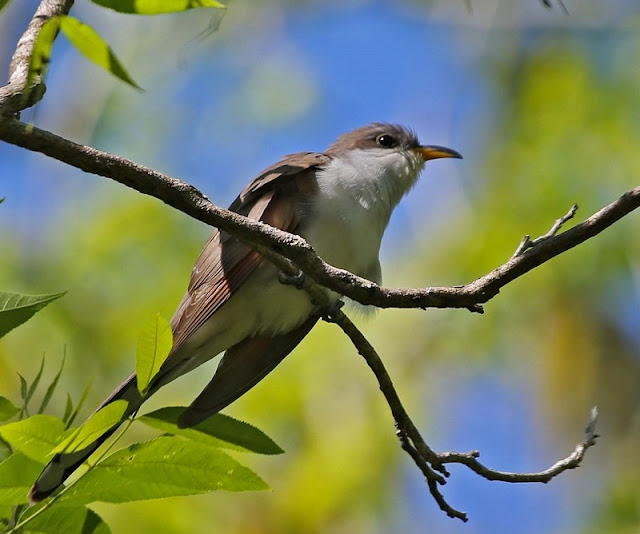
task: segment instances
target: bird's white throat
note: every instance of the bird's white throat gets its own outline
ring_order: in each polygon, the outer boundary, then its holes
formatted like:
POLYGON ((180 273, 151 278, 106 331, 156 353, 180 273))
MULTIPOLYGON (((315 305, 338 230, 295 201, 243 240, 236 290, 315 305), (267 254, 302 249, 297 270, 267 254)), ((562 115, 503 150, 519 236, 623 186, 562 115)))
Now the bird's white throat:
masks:
POLYGON ((377 149, 353 150, 334 158, 318 175, 318 192, 314 199, 312 209, 313 213, 308 226, 302 231, 303 235, 323 259, 333 265, 345 269, 379 283, 381 278, 378 258, 382 237, 394 208, 415 182, 424 164, 423 160, 411 151, 377 149))

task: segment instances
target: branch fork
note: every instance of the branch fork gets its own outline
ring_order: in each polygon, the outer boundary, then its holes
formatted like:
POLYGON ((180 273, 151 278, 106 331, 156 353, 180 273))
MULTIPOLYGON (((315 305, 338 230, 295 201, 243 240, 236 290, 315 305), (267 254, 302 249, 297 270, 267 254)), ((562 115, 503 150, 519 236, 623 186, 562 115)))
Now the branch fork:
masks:
POLYGON ((524 236, 520 244, 514 253, 511 259, 513 259, 523 254, 528 250, 531 249, 555 236, 566 223, 575 216, 579 206, 575 203, 564 216, 556 220, 554 224, 547 233, 531 241, 529 234, 524 236))

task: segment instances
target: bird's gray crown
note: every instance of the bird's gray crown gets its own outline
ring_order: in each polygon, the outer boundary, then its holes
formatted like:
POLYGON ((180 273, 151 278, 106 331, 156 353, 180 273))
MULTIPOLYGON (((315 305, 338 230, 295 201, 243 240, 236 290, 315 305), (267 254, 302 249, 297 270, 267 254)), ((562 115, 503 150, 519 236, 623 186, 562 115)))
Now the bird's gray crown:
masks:
POLYGON ((420 146, 415 132, 401 125, 385 123, 374 123, 353 130, 342 135, 327 149, 326 153, 332 155, 351 150, 362 149, 384 148, 406 150, 420 146))

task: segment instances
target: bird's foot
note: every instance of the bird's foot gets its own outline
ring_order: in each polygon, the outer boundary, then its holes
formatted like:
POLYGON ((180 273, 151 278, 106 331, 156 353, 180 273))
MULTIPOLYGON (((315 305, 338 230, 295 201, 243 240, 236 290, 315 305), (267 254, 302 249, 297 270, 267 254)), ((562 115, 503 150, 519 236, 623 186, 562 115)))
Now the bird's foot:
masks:
POLYGON ((342 299, 337 299, 322 308, 322 317, 324 321, 334 323, 336 322, 335 318, 345 303, 342 299))
POLYGON ((294 275, 287 274, 283 271, 279 271, 278 276, 279 280, 282 284, 294 286, 297 289, 301 289, 303 288, 306 277, 305 273, 303 271, 299 271, 294 275))

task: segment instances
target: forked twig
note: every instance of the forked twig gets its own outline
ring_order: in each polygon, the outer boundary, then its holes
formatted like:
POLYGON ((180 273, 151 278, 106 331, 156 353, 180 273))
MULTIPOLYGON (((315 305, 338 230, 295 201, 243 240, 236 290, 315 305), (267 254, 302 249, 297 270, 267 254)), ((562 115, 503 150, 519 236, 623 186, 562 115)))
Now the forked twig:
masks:
POLYGON ((521 255, 526 251, 546 241, 555 236, 559 231, 568 221, 574 217, 578 209, 578 205, 574 204, 564 216, 556 220, 554 224, 547 233, 533 240, 531 240, 529 235, 525 235, 511 258, 513 259, 521 255))

